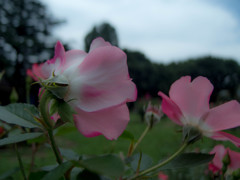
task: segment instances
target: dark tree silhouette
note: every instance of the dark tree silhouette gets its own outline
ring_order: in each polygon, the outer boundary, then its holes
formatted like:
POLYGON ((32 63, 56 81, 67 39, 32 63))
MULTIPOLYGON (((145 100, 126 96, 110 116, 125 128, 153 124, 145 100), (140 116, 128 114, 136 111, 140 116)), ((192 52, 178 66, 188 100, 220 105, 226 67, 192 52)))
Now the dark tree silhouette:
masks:
POLYGON ((20 101, 25 101, 25 75, 26 69, 30 67, 30 63, 36 62, 48 59, 52 53, 54 45, 56 41, 52 36, 51 33, 52 28, 59 24, 60 22, 53 18, 47 11, 46 7, 38 0, 1 0, 0 5, 0 66, 1 64, 0 71, 4 69, 6 70, 5 77, 9 79, 10 84, 16 88, 20 98, 20 101))
POLYGON ((92 30, 86 35, 84 40, 85 42, 85 48, 86 52, 88 52, 91 44, 92 40, 100 36, 104 38, 105 40, 110 42, 112 45, 117 46, 118 46, 118 39, 117 34, 115 28, 108 23, 103 23, 98 26, 94 26, 92 30))

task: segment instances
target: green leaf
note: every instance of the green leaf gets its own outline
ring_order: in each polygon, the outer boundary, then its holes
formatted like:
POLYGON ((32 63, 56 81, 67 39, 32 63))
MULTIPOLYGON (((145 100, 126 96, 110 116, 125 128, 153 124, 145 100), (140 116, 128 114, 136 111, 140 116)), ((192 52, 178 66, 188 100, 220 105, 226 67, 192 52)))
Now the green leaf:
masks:
POLYGON ((34 120, 33 116, 39 117, 38 116, 38 111, 36 107, 32 105, 28 104, 19 103, 16 103, 5 106, 0 106, 0 118, 1 120, 11 124, 15 124, 21 126, 29 128, 33 128, 40 127, 42 126, 34 120))
POLYGON ((63 178, 64 174, 74 165, 70 162, 69 161, 65 162, 61 164, 45 175, 42 179, 43 180, 59 180, 62 176, 63 178))
POLYGON ((100 156, 90 158, 80 161, 80 166, 81 166, 89 170, 98 174, 101 174, 113 177, 118 177, 124 174, 124 166, 123 162, 118 156, 114 155, 102 155, 100 156))
POLYGON ((58 109, 58 113, 60 116, 62 121, 67 122, 73 122, 73 114, 77 114, 76 113, 73 109, 69 104, 62 100, 59 100, 57 103, 58 109))
POLYGON ((19 134, 13 135, 9 137, 1 139, 0 142, 0 146, 6 145, 9 144, 21 142, 29 139, 33 139, 42 135, 44 133, 34 132, 36 133, 31 133, 19 134))
POLYGON ((77 160, 75 161, 79 160, 79 156, 80 157, 77 153, 70 149, 60 148, 59 149, 62 156, 63 156, 68 160, 77 160))
POLYGON ((0 180, 7 180, 5 179, 9 178, 15 173, 20 170, 19 167, 14 167, 16 168, 11 169, 4 173, 0 175, 0 180))
MULTIPOLYGON (((150 167, 151 167, 151 166, 153 162, 152 158, 149 156, 145 154, 142 154, 140 165, 140 169, 139 170, 141 171, 146 169, 150 167)), ((131 167, 136 171, 136 170, 138 167, 138 165, 140 157, 140 153, 137 153, 139 154, 134 154, 136 155, 132 156, 133 160, 131 163, 131 167)))
POLYGON ((126 130, 125 130, 119 138, 121 138, 129 140, 133 142, 134 141, 135 141, 134 135, 130 132, 126 130))
POLYGON ((210 162, 213 159, 214 155, 199 153, 186 153, 182 154, 177 157, 165 166, 160 169, 168 169, 185 168, 189 168, 203 164, 210 162))
POLYGON ((29 144, 36 143, 43 143, 48 141, 46 140, 48 140, 46 136, 42 136, 32 139, 27 140, 27 141, 29 144))
POLYGON ((64 125, 64 127, 62 126, 54 130, 55 136, 61 136, 69 133, 76 132, 76 127, 69 123, 69 124, 64 125))

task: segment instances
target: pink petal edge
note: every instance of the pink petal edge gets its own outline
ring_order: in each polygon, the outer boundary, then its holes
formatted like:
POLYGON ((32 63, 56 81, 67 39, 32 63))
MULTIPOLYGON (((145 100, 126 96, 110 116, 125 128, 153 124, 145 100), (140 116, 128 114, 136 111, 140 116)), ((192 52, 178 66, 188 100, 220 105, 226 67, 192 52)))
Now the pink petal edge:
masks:
POLYGON ((160 91, 159 90, 158 95, 162 97, 162 102, 161 107, 162 105, 162 111, 173 121, 177 124, 179 125, 183 125, 181 121, 180 120, 183 115, 182 114, 181 110, 179 108, 170 98, 160 91))
POLYGON ((78 114, 74 116, 75 125, 82 134, 87 137, 92 137, 100 135, 104 135, 107 139, 112 140, 117 139, 122 133, 125 129, 129 121, 129 112, 128 108, 126 104, 122 105, 98 111, 92 112, 86 112, 80 109, 76 108, 75 110, 76 110, 78 114))
POLYGON ((228 102, 211 109, 208 113, 205 119, 205 123, 213 130, 211 131, 219 131, 232 128, 239 126, 240 126, 240 105, 237 101, 233 100, 233 101, 228 102))
POLYGON ((101 47, 108 46, 112 46, 109 42, 105 41, 102 37, 97 37, 99 38, 95 38, 92 42, 90 46, 89 52, 93 51, 93 50, 98 48, 101 47))
POLYGON ((199 118, 205 114, 209 109, 209 102, 210 96, 213 90, 213 86, 207 78, 200 76, 191 81, 191 77, 189 76, 184 76, 179 79, 173 83, 170 89, 169 94, 170 99, 175 102, 177 106, 178 106, 185 117, 192 117, 199 118))
POLYGON ((225 141, 229 140, 227 141, 230 141, 238 147, 240 147, 240 138, 237 137, 231 134, 221 131, 217 132, 215 132, 209 137, 215 140, 225 141))

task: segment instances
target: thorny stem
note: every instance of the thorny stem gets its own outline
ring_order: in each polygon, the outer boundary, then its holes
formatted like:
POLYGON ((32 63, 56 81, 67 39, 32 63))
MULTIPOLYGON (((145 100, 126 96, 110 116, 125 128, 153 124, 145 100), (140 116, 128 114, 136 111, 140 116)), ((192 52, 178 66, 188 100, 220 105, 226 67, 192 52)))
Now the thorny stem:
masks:
POLYGON ((147 134, 151 127, 148 125, 141 135, 137 142, 136 142, 131 150, 128 154, 128 156, 131 156, 132 154, 140 143, 145 136, 147 134))
POLYGON ((47 133, 48 131, 48 136, 51 143, 51 146, 55 155, 56 159, 58 163, 58 164, 62 164, 62 158, 60 154, 60 152, 55 141, 53 134, 53 128, 52 121, 49 114, 49 109, 48 105, 51 99, 51 94, 46 90, 42 95, 40 102, 39 107, 43 120, 45 123, 47 127, 46 126, 47 133))
POLYGON ((164 161, 150 168, 143 171, 129 179, 127 180, 130 180, 137 179, 137 178, 149 173, 167 164, 168 163, 181 153, 188 145, 187 141, 186 143, 185 141, 184 143, 174 154, 164 161))
POLYGON ((52 130, 48 130, 48 134, 50 142, 51 142, 51 146, 55 155, 56 159, 58 163, 58 164, 62 164, 62 158, 60 154, 59 150, 57 146, 53 135, 53 131, 52 130))
POLYGON ((21 157, 18 150, 17 145, 15 142, 14 146, 15 150, 18 160, 18 161, 22 175, 24 179, 25 180, 27 180, 26 175, 24 169, 24 168, 21 157))

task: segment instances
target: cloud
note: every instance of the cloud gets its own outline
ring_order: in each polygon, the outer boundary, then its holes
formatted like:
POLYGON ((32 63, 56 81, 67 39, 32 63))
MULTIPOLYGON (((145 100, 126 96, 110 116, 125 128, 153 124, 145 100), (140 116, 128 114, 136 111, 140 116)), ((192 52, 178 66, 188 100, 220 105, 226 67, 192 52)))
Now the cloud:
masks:
POLYGON ((216 55, 237 58, 240 62, 240 56, 237 52, 240 44, 239 21, 230 11, 219 6, 208 3, 208 1, 197 0, 193 1, 189 0, 125 0, 119 1, 101 0, 90 0, 86 1, 80 0, 70 0, 66 1, 50 0, 52 1, 42 0, 47 4, 54 15, 60 18, 64 18, 69 22, 54 32, 65 40, 73 40, 75 48, 83 48, 83 39, 87 32, 95 25, 105 21, 109 22, 117 29, 121 47, 126 47, 143 51, 149 58, 155 61, 159 61, 164 62, 202 55, 216 55))

